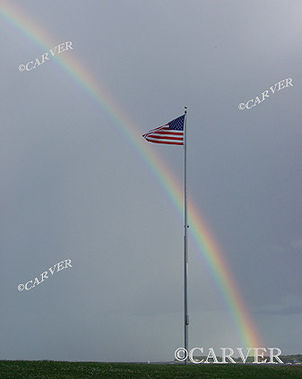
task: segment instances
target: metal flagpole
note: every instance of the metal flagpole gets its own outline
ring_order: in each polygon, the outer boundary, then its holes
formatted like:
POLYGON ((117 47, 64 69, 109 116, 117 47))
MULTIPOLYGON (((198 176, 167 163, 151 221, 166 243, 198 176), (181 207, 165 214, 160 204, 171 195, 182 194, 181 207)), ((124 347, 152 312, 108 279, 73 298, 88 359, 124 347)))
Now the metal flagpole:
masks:
MULTIPOLYGON (((184 347, 188 352, 188 330, 189 320, 188 311, 187 292, 187 288, 188 266, 188 255, 187 246, 188 248, 187 229, 190 227, 187 223, 187 188, 186 184, 187 180, 187 139, 187 132, 186 128, 187 124, 187 108, 185 105, 184 130, 184 347)), ((184 363, 187 364, 187 359, 185 359, 184 363)))

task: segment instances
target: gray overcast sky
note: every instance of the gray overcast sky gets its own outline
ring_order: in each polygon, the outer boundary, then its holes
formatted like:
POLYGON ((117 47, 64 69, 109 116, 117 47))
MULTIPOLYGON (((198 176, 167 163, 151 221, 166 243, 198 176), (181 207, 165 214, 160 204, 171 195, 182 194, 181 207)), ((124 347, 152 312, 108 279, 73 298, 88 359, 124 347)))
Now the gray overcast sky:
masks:
MULTIPOLYGON (((184 104, 189 106, 188 133, 188 180, 189 192, 220 245, 253 320, 267 347, 278 346, 285 353, 302 353, 301 292, 302 235, 301 180, 302 137, 301 118, 301 0, 203 0, 102 1, 56 0, 12 0, 58 42, 72 41, 74 50, 63 53, 81 61, 97 82, 102 83, 138 127, 137 133, 141 134, 182 114, 184 104), (239 111, 238 104, 253 98, 279 81, 290 76, 295 86, 280 90, 252 109, 239 111)), ((53 59, 29 72, 18 72, 18 66, 40 56, 46 51, 0 16, 1 70, 0 205, 1 283, 0 359, 37 359, 119 361, 170 360, 176 348, 183 345, 182 327, 183 317, 183 221, 150 170, 110 116, 53 59), (17 285, 29 281, 66 257, 72 260, 72 268, 59 272, 30 291, 18 292, 17 285)), ((225 302, 199 250, 190 242, 189 282, 190 346, 218 347, 243 345, 225 302)), ((153 145, 154 150, 182 182, 182 151, 177 146, 153 145)))

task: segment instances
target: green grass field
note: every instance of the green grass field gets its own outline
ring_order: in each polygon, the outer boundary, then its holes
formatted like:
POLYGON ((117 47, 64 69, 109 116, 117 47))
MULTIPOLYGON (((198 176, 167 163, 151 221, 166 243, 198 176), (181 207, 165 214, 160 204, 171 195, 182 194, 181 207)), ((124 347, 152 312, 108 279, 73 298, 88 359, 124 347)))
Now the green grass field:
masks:
POLYGON ((220 364, 194 365, 183 366, 185 365, 149 364, 123 363, 71 362, 41 361, 0 361, 0 378, 22 378, 26 379, 67 378, 71 379, 80 378, 135 378, 139 379, 150 378, 156 378, 160 379, 169 378, 173 379, 192 378, 258 378, 302 378, 302 366, 291 366, 279 365, 273 366, 229 364, 223 365, 220 364))

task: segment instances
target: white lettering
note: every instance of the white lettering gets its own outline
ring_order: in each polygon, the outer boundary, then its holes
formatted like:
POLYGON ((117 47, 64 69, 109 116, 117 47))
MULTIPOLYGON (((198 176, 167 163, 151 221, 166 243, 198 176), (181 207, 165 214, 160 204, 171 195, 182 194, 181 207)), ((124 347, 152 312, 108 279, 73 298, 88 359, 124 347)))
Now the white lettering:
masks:
POLYGON ((251 99, 245 103, 241 103, 238 105, 238 109, 241 110, 245 109, 250 109, 254 107, 262 102, 267 98, 270 97, 269 94, 270 90, 273 95, 275 93, 277 88, 278 88, 278 92, 279 91, 284 88, 289 86, 293 86, 293 82, 292 78, 288 78, 280 81, 276 83, 267 90, 263 91, 260 96, 256 96, 255 99, 251 99))
POLYGON ((261 348, 254 348, 254 363, 258 364, 261 363, 266 363, 267 359, 264 360, 264 352, 266 352, 266 350, 267 349, 259 347, 261 348), (260 355, 259 352, 260 350, 264 350, 263 351, 260 355), (262 358, 260 362, 258 359, 258 357, 262 358))
POLYGON ((65 51, 65 43, 61 43, 59 46, 58 53, 59 55, 60 53, 65 51))
POLYGON ((73 50, 72 42, 71 41, 67 41, 62 43, 61 43, 51 49, 50 48, 48 52, 43 53, 40 58, 35 58, 35 60, 31 61, 26 64, 20 64, 18 67, 19 71, 30 71, 38 66, 39 66, 49 60, 50 60, 51 56, 53 57, 54 56, 68 50, 73 50))
POLYGON ((262 100, 263 102, 265 97, 269 97, 268 92, 268 90, 267 90, 263 92, 262 95, 262 100))
POLYGON ((35 63, 39 66, 41 64, 38 58, 36 58, 35 63))
POLYGON ((46 61, 44 60, 49 60, 48 53, 44 53, 42 56, 42 64, 46 61))
POLYGON ((231 348, 225 347, 227 348, 221 348, 222 352, 222 363, 227 363, 226 360, 227 357, 231 363, 236 363, 232 357, 233 353, 234 355, 234 350, 231 348), (229 353, 227 354, 226 355, 226 350, 229 350, 229 353))
POLYGON ((58 46, 55 46, 54 48, 54 52, 52 49, 49 49, 49 50, 53 57, 56 53, 57 49, 58 46))
MULTIPOLYGON (((248 103, 251 102, 253 102, 253 99, 249 100, 246 104, 246 107, 247 109, 251 109, 253 107, 251 106, 252 107, 248 107, 248 103)), ((254 106, 256 105, 252 105, 254 106)))
POLYGON ((219 363, 216 356, 213 348, 209 348, 208 356, 207 357, 205 363, 212 363, 208 361, 208 359, 212 359, 214 360, 213 362, 215 363, 219 363))
POLYGON ((29 283, 32 283, 32 280, 28 281, 25 285, 25 289, 27 290, 29 290, 34 287, 29 288, 27 287, 29 283))
POLYGON ((70 41, 66 42, 66 50, 68 50, 68 48, 71 49, 73 49, 72 44, 72 43, 73 42, 70 41))
POLYGON ((278 348, 268 348, 268 349, 270 353, 270 359, 269 363, 274 363, 274 357, 279 363, 283 363, 279 357, 280 353, 281 355, 281 350, 278 348), (277 354, 273 354, 274 349, 275 350, 277 350, 277 354))
POLYGON ((36 276, 33 284, 33 286, 34 288, 36 284, 39 285, 40 283, 37 277, 36 276))
POLYGON ((275 87, 271 86, 270 88, 273 94, 274 94, 276 87, 278 83, 277 83, 273 86, 275 87))
POLYGON ((66 259, 65 262, 65 268, 70 267, 72 267, 71 263, 71 259, 66 259))
POLYGON ((190 361, 196 364, 199 364, 203 362, 204 360, 202 359, 199 361, 194 360, 194 356, 193 355, 195 350, 199 350, 202 354, 203 352, 203 348, 201 347, 195 347, 191 349, 189 353, 189 357, 190 361))
POLYGON ((43 282, 45 278, 48 279, 48 272, 46 271, 42 273, 41 276, 41 282, 43 282))
POLYGON ((55 272, 55 268, 57 264, 57 263, 53 266, 53 270, 52 268, 49 268, 49 270, 53 276, 54 270, 55 272))
POLYGON ((30 70, 29 68, 29 64, 32 64, 33 65, 33 61, 31 61, 27 63, 25 67, 27 71, 31 71, 34 67, 32 67, 30 70))
POLYGON ((242 359, 242 362, 245 363, 249 355, 251 349, 249 347, 246 355, 245 358, 242 351, 242 348, 237 348, 237 350, 241 359, 242 359))
POLYGON ((279 86, 278 91, 280 91, 280 89, 286 88, 285 87, 284 83, 282 87, 281 88, 281 83, 282 83, 286 80, 281 80, 283 81, 278 82, 278 88, 279 86))
POLYGON ((292 81, 292 79, 291 78, 287 78, 286 81, 286 86, 287 88, 289 83, 290 85, 293 86, 292 81), (292 82, 290 83, 288 82, 292 82))
MULTIPOLYGON (((242 363, 238 360, 233 359, 234 353, 233 348, 227 347, 221 347, 220 349, 222 352, 222 362, 218 361, 216 354, 213 347, 208 349, 208 354, 206 359, 201 359, 204 352, 204 347, 196 347, 192 348, 189 352, 184 348, 180 348, 176 349, 174 353, 175 358, 179 361, 185 361, 188 357, 190 361, 195 364, 206 363, 222 363, 220 364, 232 363, 230 364, 242 363), (194 353, 197 351, 201 352, 200 353, 201 357, 199 359, 198 355, 194 357, 194 353)), ((254 363, 258 364, 271 363, 278 363, 285 364, 279 357, 281 354, 281 348, 265 348, 263 347, 247 348, 246 354, 245 356, 243 352, 243 348, 236 347, 238 353, 244 365, 247 361, 249 356, 252 357, 251 353, 249 352, 254 351, 253 358, 254 356, 254 363), (263 354, 268 351, 269 351, 270 360, 268 362, 267 356, 263 354)), ((28 282, 25 287, 27 288, 28 282)))
POLYGON ((58 272, 64 269, 65 268, 63 264, 65 262, 63 261, 60 262, 56 265, 58 265, 57 268, 57 272, 58 272))

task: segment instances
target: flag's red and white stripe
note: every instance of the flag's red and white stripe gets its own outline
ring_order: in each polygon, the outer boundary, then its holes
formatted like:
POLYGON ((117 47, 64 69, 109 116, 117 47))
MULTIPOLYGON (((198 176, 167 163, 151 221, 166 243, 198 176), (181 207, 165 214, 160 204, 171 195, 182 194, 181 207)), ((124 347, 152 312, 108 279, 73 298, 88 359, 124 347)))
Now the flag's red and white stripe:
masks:
POLYGON ((184 135, 183 130, 177 130, 169 129, 169 124, 160 127, 152 130, 149 132, 143 135, 143 136, 147 141, 155 143, 169 144, 182 145, 184 144, 184 135))

